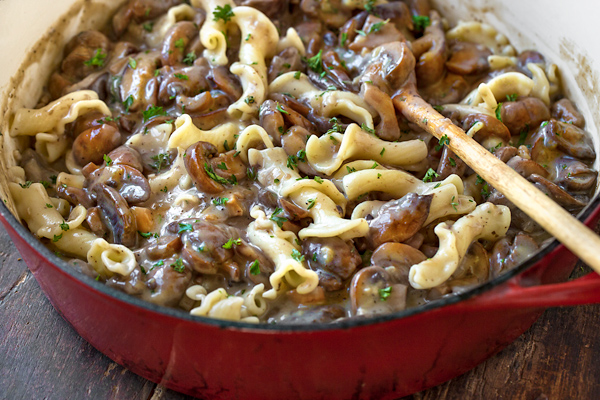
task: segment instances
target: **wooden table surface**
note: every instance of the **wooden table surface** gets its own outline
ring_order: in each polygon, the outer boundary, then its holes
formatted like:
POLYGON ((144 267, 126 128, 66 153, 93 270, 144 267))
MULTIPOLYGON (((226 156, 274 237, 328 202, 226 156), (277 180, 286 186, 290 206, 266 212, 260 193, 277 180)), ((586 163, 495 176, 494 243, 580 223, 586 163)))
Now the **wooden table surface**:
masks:
MULTIPOLYGON (((78 336, 66 322, 55 312, 22 260, 5 232, 0 230, 0 399, 111 399, 140 400, 191 400, 192 398, 166 389, 135 375, 107 358, 78 336)), ((402 400, 497 399, 522 399, 533 400, 556 399, 600 399, 600 305, 547 310, 531 329, 500 353, 466 374, 432 389, 407 397, 402 400)), ((578 266, 574 273, 580 275, 585 272, 583 266, 578 266)))

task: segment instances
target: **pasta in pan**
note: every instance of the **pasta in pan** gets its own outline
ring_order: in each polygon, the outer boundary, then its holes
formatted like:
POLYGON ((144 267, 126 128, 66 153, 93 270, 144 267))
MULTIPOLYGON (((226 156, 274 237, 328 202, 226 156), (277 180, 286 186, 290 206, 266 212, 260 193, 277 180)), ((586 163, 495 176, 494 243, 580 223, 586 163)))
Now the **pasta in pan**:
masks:
POLYGON ((118 290, 156 304, 187 310, 191 315, 254 323, 325 323, 398 311, 462 292, 518 265, 542 245, 549 236, 449 150, 447 137, 435 139, 395 111, 393 99, 404 85, 416 85, 421 96, 494 154, 574 214, 586 205, 598 175, 590 166, 595 154, 584 131, 585 122, 573 104, 562 96, 557 68, 536 51, 518 52, 503 34, 480 22, 462 22, 451 28, 426 1, 192 0, 127 0, 104 30, 83 32, 70 40, 37 108, 19 110, 12 120, 10 135, 18 147, 9 188, 19 215, 32 233, 81 272, 118 290))

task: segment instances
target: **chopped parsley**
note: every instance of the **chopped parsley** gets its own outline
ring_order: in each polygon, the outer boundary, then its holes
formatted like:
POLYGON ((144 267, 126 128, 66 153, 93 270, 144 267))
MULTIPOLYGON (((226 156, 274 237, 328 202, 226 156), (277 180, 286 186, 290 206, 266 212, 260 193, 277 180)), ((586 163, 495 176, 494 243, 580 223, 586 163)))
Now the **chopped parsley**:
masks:
POLYGON ((257 179, 257 175, 258 173, 253 167, 249 167, 246 171, 247 178, 252 181, 254 181, 257 179))
POLYGON ((19 184, 21 187, 22 188, 26 189, 30 187, 31 186, 33 182, 31 181, 27 181, 23 184, 19 184))
POLYGON ((450 142, 450 140, 446 134, 444 134, 439 140, 438 146, 437 144, 435 148, 436 151, 440 151, 443 147, 444 145, 448 145, 450 142))
POLYGON ((289 156, 288 156, 286 165, 289 169, 294 170, 294 167, 297 166, 297 162, 298 160, 296 156, 295 155, 291 155, 289 156))
POLYGON ((62 239, 63 235, 62 233, 59 235, 54 235, 52 241, 52 242, 56 243, 57 242, 61 239, 62 239))
POLYGON ((495 110, 495 115, 497 119, 501 122, 502 122, 502 118, 501 113, 503 103, 498 103, 498 104, 495 110))
POLYGON ((144 121, 145 122, 157 116, 163 116, 167 115, 166 111, 160 106, 150 106, 147 110, 142 112, 144 121))
POLYGON ((356 172, 356 168, 347 166, 346 167, 348 174, 355 172, 356 172))
POLYGON ((212 166, 211 166, 206 162, 205 161, 204 168, 208 176, 213 180, 221 184, 226 184, 231 183, 230 181, 215 174, 215 173, 212 166))
POLYGON ((151 157, 151 159, 155 161, 154 163, 150 165, 152 167, 158 171, 159 172, 165 167, 168 165, 169 161, 169 154, 167 153, 161 153, 151 157))
POLYGON ((255 103, 255 99, 254 96, 249 96, 244 100, 245 102, 245 103, 249 105, 255 103))
POLYGON ((526 140, 529 133, 529 125, 527 124, 524 129, 520 132, 519 139, 516 145, 516 147, 519 147, 524 144, 526 140))
POLYGON ((451 157, 449 157, 449 162, 452 167, 456 167, 456 161, 451 157))
POLYGON ((277 103, 276 110, 282 113, 290 115, 289 114, 289 112, 283 109, 279 103, 277 103))
POLYGON ((229 198, 219 198, 221 197, 214 199, 213 198, 212 203, 217 206, 222 206, 226 205, 226 204, 229 200, 229 198))
POLYGON ((323 72, 322 55, 323 50, 321 49, 316 55, 312 57, 307 59, 306 61, 310 69, 319 74, 323 72))
POLYGON ((46 203, 46 207, 49 208, 53 208, 53 205, 48 203, 46 203))
POLYGON ((386 150, 385 146, 384 149, 383 147, 380 153, 380 156, 383 156, 386 150))
POLYGON ((414 29, 416 31, 424 31, 426 27, 430 26, 431 24, 431 20, 429 16, 423 16, 417 15, 412 17, 413 21, 414 29))
POLYGON ((183 266, 183 261, 181 257, 177 259, 174 264, 171 264, 171 266, 175 271, 180 273, 184 272, 185 268, 184 264, 183 266))
POLYGON ((180 38, 175 41, 174 46, 178 49, 182 51, 184 51, 185 47, 185 42, 183 38, 180 38))
POLYGON ((487 183, 486 182, 481 190, 481 195, 486 198, 490 195, 489 187, 487 183))
POLYGON ((228 170, 227 165, 226 166, 225 162, 221 162, 221 163, 217 165, 217 168, 223 170, 228 170))
POLYGON ((152 237, 157 238, 161 235, 157 234, 159 233, 145 232, 138 231, 138 234, 144 238, 146 238, 147 239, 152 237))
POLYGON ((134 99, 132 95, 131 95, 127 97, 127 98, 123 103, 123 104, 125 108, 125 113, 129 113, 130 108, 132 105, 134 101, 134 99))
POLYGON ((270 220, 275 222, 279 227, 280 228, 282 228, 284 223, 289 220, 287 218, 279 216, 277 216, 283 212, 283 211, 280 207, 276 208, 272 215, 271 214, 270 220))
POLYGON ((347 40, 347 33, 345 32, 341 34, 341 46, 344 47, 347 40))
POLYGON ((223 20, 224 23, 227 23, 231 18, 235 16, 231 6, 229 4, 225 4, 223 7, 219 6, 217 6, 215 10, 213 12, 214 19, 212 20, 216 21, 223 20))
POLYGON ((485 183, 485 180, 483 178, 478 175, 477 175, 475 184, 478 185, 485 183))
POLYGON ((301 76, 301 72, 300 71, 296 71, 294 74, 294 78, 297 80, 299 80, 301 76))
POLYGON ((375 130, 370 128, 365 124, 363 124, 365 123, 361 124, 361 129, 365 131, 370 134, 377 136, 375 130))
POLYGON ((105 63, 106 55, 101 48, 98 48, 92 58, 84 62, 84 65, 88 66, 99 67, 103 67, 105 63))
POLYGON ((301 263, 305 261, 305 256, 302 255, 297 249, 293 249, 291 255, 292 258, 298 262, 300 262, 301 263))
POLYGON ((142 25, 143 29, 147 31, 148 32, 152 32, 154 24, 153 22, 147 22, 149 23, 145 23, 142 25))
POLYGON ((541 125, 542 128, 546 127, 548 125, 548 121, 544 121, 541 125))
POLYGON ((507 95, 506 94, 506 98, 508 102, 513 102, 517 100, 518 96, 518 94, 514 93, 515 94, 507 95))
POLYGON ((367 0, 367 1, 364 6, 365 11, 369 12, 370 13, 372 12, 375 4, 376 0, 367 0))
POLYGON ((232 249, 234 245, 238 245, 238 246, 242 244, 242 239, 240 238, 236 239, 230 239, 223 245, 221 246, 225 249, 232 249))
POLYGON ((440 176, 436 171, 431 168, 429 168, 429 169, 426 173, 423 179, 423 182, 433 182, 434 179, 440 176))
POLYGON ((70 228, 68 224, 64 221, 59 225, 61 229, 61 230, 66 231, 68 231, 70 228))
POLYGON ((111 158, 108 155, 104 154, 103 157, 104 163, 105 161, 106 166, 110 166, 113 162, 111 158))
POLYGON ((313 208, 316 203, 316 198, 314 199, 309 199, 307 202, 307 210, 309 210, 313 208))
POLYGON ((184 57, 183 62, 184 63, 190 66, 192 66, 197 57, 196 56, 195 51, 194 53, 193 51, 189 53, 184 57))
POLYGON ((389 22, 389 19, 386 19, 386 20, 373 24, 370 28, 368 33, 375 33, 380 31, 383 26, 389 22))
POLYGON ((437 106, 433 106, 433 107, 436 111, 441 113, 442 111, 443 113, 444 107, 440 105, 435 105, 437 106))
POLYGON ((392 292, 392 287, 390 286, 388 287, 379 289, 378 291, 379 295, 381 301, 387 301, 387 300, 390 296, 392 292))
POLYGON ((175 73, 174 76, 176 78, 182 80, 188 81, 189 79, 188 75, 179 73, 175 73))
POLYGON ((323 179, 317 176, 314 177, 314 181, 315 181, 320 184, 324 183, 323 182, 323 179))
POLYGON ((249 270, 251 275, 258 275, 261 273, 260 268, 260 264, 258 260, 256 260, 250 265, 250 269, 249 270))
POLYGON ((180 234, 184 232, 189 232, 193 231, 193 229, 192 224, 188 223, 179 223, 179 229, 178 234, 180 234))
POLYGON ((134 58, 130 57, 129 56, 129 60, 128 64, 132 69, 136 69, 137 67, 137 62, 134 58))
POLYGON ((457 207, 459 204, 460 203, 456 202, 455 201, 456 196, 452 196, 451 201, 451 203, 450 203, 452 207, 453 207, 455 211, 459 211, 457 209, 457 207))

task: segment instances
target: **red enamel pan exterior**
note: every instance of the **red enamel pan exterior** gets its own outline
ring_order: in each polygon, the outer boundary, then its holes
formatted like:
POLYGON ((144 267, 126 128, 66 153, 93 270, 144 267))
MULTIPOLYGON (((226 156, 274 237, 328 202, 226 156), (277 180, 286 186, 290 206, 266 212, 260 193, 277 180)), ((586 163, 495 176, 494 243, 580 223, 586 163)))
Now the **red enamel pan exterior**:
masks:
MULTIPOLYGON (((128 296, 75 272, 34 238, 6 209, 2 208, 1 220, 42 288, 58 312, 92 345, 118 363, 146 378, 175 390, 206 399, 393 399, 437 385, 469 370, 513 341, 533 324, 546 307, 600 302, 600 277, 596 273, 565 283, 576 262, 575 256, 555 242, 522 266, 476 289, 421 307, 382 317, 344 322, 336 325, 302 326, 253 325, 190 316, 186 313, 156 306, 128 296)), ((588 226, 595 226, 600 216, 597 198, 582 215, 588 226)))

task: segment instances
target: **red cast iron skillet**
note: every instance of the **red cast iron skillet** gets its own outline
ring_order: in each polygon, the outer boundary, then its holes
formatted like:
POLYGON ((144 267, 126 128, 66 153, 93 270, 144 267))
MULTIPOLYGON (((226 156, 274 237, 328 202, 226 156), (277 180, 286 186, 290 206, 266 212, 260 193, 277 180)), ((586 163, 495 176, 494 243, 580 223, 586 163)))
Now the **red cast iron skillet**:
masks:
MULTIPOLYGON (((143 377, 172 389, 208 400, 213 399, 394 399, 431 387, 464 373, 508 345, 532 325, 547 307, 596 303, 600 301, 600 277, 595 272, 564 284, 576 262, 576 257, 556 240, 522 265, 477 288, 412 309, 378 317, 350 320, 332 325, 258 325, 192 316, 185 312, 158 306, 124 294, 77 272, 43 245, 2 205, 0 219, 41 287, 56 309, 84 339, 116 362, 143 377)), ((589 227, 595 227, 600 217, 600 198, 595 198, 579 216, 589 227)))

